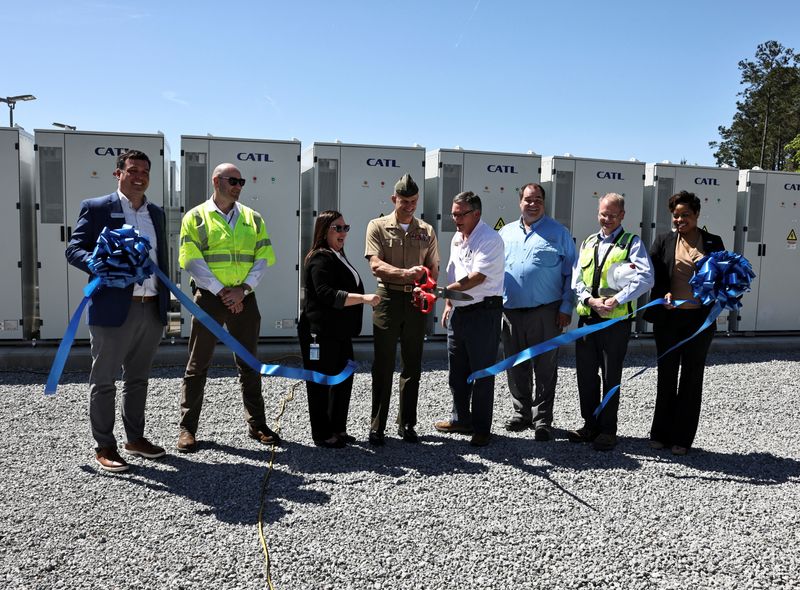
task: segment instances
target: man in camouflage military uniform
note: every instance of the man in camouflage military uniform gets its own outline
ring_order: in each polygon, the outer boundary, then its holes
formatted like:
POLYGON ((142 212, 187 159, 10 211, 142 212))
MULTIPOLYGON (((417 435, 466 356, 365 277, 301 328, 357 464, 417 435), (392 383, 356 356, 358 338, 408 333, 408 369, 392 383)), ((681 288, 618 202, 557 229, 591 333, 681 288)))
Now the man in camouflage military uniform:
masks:
POLYGON ((398 434, 407 442, 419 442, 415 431, 418 394, 421 371, 422 351, 426 325, 425 315, 412 305, 413 282, 423 274, 423 266, 429 269, 434 280, 438 277, 439 258, 438 243, 432 226, 414 216, 419 198, 419 189, 409 174, 405 174, 396 184, 392 198, 394 213, 371 220, 367 228, 365 255, 378 282, 377 292, 381 297, 381 302, 373 309, 374 357, 372 372, 372 402, 370 444, 379 446, 384 444, 384 432, 387 421, 395 364, 397 341, 400 341, 402 367, 399 384, 398 434))

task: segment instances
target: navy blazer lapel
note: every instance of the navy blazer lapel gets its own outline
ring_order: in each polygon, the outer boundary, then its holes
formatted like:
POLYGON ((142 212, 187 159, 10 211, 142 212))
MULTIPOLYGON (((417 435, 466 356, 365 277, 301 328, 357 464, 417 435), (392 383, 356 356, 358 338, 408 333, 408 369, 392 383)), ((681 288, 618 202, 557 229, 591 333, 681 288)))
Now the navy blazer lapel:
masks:
POLYGON ((120 229, 125 223, 125 218, 119 193, 115 192, 109 195, 108 219, 106 226, 110 229, 120 229))

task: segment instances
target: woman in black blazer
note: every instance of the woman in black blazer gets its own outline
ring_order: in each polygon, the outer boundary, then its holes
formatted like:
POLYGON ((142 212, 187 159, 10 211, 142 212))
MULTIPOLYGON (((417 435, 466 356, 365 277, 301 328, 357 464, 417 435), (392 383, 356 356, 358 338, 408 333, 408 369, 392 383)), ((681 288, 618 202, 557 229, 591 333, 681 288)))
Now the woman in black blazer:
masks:
MULTIPOLYGON (((651 292, 651 300, 663 297, 669 302, 645 310, 644 318, 654 324, 654 335, 659 356, 671 347, 695 332, 707 318, 710 308, 693 301, 675 307, 669 301, 683 299, 694 300, 692 287, 688 283, 696 269, 696 262, 712 252, 724 250, 722 239, 697 227, 701 204, 699 198, 692 193, 682 191, 668 199, 675 231, 659 235, 650 250, 656 281, 651 292)), ((658 361, 657 396, 649 443, 653 449, 671 448, 673 455, 685 455, 692 444, 698 427, 701 404, 703 377, 707 353, 716 328, 714 323, 694 338, 658 361)))
MULTIPOLYGON (((346 258, 343 248, 350 227, 338 211, 326 210, 317 217, 314 230, 313 244, 304 261, 305 285, 305 300, 298 326, 304 368, 331 375, 341 372, 353 355, 352 337, 360 334, 362 317, 361 304, 377 305, 381 298, 374 294, 365 294, 359 274, 346 258)), ((347 380, 333 386, 321 385, 310 381, 306 382, 312 437, 316 445, 329 448, 340 448, 356 439, 347 434, 346 425, 353 380, 351 375, 347 380)))

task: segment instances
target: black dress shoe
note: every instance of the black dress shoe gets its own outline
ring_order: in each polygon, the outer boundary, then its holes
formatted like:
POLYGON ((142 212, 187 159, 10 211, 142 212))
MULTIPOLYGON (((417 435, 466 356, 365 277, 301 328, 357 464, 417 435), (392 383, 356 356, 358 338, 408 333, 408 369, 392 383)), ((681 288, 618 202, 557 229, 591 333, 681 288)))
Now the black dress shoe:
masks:
POLYGON ((471 436, 470 445, 474 447, 483 447, 489 445, 491 435, 488 433, 476 433, 471 436))
POLYGON ((370 431, 368 439, 369 444, 375 446, 383 446, 385 443, 385 436, 383 432, 370 431))
POLYGON ((514 417, 506 422, 505 427, 506 430, 512 432, 519 432, 527 429, 531 426, 531 422, 520 417, 514 417))
POLYGON ((334 435, 336 436, 341 440, 347 444, 352 444, 356 442, 356 438, 346 433, 342 433, 334 435))
POLYGON ((414 443, 419 443, 419 437, 415 430, 413 426, 409 425, 398 425, 398 433, 405 442, 414 443))
POLYGON ((346 445, 345 441, 338 437, 334 436, 333 441, 327 440, 314 440, 315 446, 326 448, 344 448, 346 445))
POLYGON ((541 442, 544 441, 549 441, 553 439, 552 431, 550 427, 545 425, 540 425, 535 428, 534 435, 534 439, 541 442))

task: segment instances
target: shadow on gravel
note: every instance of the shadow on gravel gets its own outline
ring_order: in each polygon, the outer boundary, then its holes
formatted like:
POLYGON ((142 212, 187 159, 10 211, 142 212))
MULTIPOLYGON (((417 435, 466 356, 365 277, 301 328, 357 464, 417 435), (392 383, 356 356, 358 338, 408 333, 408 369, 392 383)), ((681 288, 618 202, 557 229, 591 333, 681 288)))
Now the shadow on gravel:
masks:
POLYGON ((599 453, 587 445, 575 445, 564 440, 543 443, 528 439, 494 434, 488 447, 476 448, 469 445, 469 436, 454 434, 437 434, 420 436, 422 444, 412 445, 393 437, 387 437, 385 447, 373 447, 363 441, 342 450, 321 449, 316 447, 296 445, 281 456, 281 461, 290 470, 298 474, 307 474, 311 477, 306 483, 342 481, 333 477, 342 474, 366 474, 362 478, 348 480, 348 484, 357 484, 373 477, 403 478, 407 476, 417 477, 434 477, 458 474, 485 474, 490 472, 492 463, 509 466, 546 481, 561 493, 593 511, 598 510, 564 487, 551 476, 553 472, 568 470, 577 472, 589 470, 606 469, 633 471, 640 469, 643 464, 638 459, 623 452, 599 453), (326 480, 325 474, 332 476, 326 480))
MULTIPOLYGON (((195 512, 200 516, 212 516, 223 523, 253 525, 257 523, 262 484, 268 468, 271 451, 267 449, 243 449, 213 442, 201 441, 198 452, 188 455, 170 454, 156 462, 141 463, 134 466, 129 474, 124 475, 128 483, 154 491, 177 495, 202 505, 195 512), (247 461, 236 461, 235 456, 247 461)), ((290 442, 278 451, 268 489, 264 510, 270 523, 279 520, 288 513, 279 501, 286 499, 295 503, 326 504, 330 499, 329 494, 304 488, 311 482, 306 478, 284 471, 281 464, 283 455, 290 452, 293 446, 290 442)))
POLYGON ((372 447, 365 441, 360 441, 343 449, 324 449, 313 446, 293 445, 291 453, 287 453, 281 457, 281 461, 290 469, 296 472, 315 475, 328 474, 332 475, 367 472, 379 476, 399 478, 411 473, 429 477, 461 473, 472 474, 486 473, 489 467, 481 463, 465 459, 460 451, 471 448, 466 444, 467 439, 460 443, 457 439, 449 440, 436 436, 424 435, 419 438, 424 443, 453 443, 434 446, 429 444, 408 444, 396 438, 387 437, 385 447, 372 447))
POLYGON ((790 482, 800 483, 800 461, 790 458, 778 457, 769 453, 750 453, 746 454, 722 453, 693 448, 690 453, 683 457, 668 456, 667 460, 701 472, 694 474, 680 474, 666 473, 667 476, 676 479, 696 479, 708 481, 725 481, 758 485, 777 485, 790 482))

